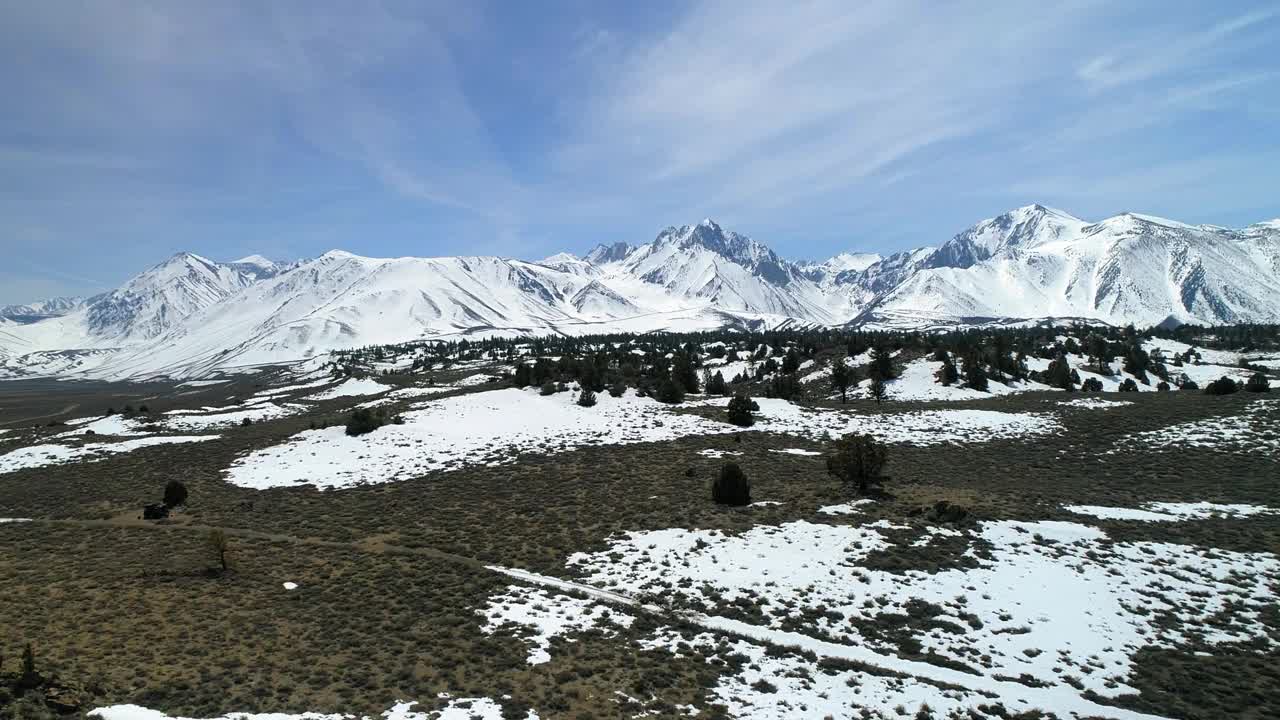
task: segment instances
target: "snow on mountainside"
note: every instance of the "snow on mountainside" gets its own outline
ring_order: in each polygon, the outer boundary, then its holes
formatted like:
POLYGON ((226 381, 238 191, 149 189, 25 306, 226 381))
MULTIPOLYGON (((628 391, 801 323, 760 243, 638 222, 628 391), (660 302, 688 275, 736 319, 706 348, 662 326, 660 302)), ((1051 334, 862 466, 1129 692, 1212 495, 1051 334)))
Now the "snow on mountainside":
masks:
POLYGON ((9 321, 14 324, 25 324, 68 314, 83 306, 87 300, 82 297, 57 297, 28 304, 0 306, 0 321, 9 321))
POLYGON ((920 262, 916 271, 874 303, 873 312, 908 311, 955 317, 1025 318, 1074 316, 1118 324, 1154 325, 1172 316, 1182 322, 1217 323, 1275 321, 1280 311, 1280 233, 1189 225, 1147 216, 1127 213, 1092 224, 1034 205, 979 224, 956 237, 920 262))
POLYGON ((563 252, 536 263, 495 257, 367 258, 340 251, 283 266, 256 255, 223 264, 184 252, 144 272, 116 290, 87 300, 48 301, 0 314, 0 377, 30 375, 98 377, 197 376, 215 370, 294 361, 353 346, 462 335, 517 335, 729 328, 752 329, 848 324, 882 327, 940 328, 961 324, 1010 325, 1050 318, 1149 325, 1171 317, 1183 322, 1220 323, 1280 320, 1280 221, 1259 223, 1240 230, 1186 224, 1128 213, 1094 223, 1034 204, 978 223, 940 246, 880 256, 843 254, 821 263, 790 263, 763 244, 710 221, 665 229, 649 244, 602 244, 581 258, 563 252))

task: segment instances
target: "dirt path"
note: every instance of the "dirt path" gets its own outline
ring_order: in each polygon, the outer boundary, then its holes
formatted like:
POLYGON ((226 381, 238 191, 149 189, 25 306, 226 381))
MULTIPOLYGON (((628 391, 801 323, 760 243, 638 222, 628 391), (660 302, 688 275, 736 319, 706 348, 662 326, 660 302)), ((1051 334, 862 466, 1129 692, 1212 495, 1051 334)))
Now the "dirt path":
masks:
POLYGON ((79 403, 73 403, 68 405, 56 412, 47 414, 0 422, 0 426, 8 425, 23 424, 36 420, 63 415, 71 412, 79 407, 79 403))

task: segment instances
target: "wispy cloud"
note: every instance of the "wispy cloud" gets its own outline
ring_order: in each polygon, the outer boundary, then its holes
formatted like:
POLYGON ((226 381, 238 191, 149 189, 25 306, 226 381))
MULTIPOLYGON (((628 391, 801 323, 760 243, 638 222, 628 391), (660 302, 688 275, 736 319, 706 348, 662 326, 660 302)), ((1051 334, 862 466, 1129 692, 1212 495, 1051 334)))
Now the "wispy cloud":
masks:
POLYGON ((939 242, 977 218, 1029 201, 1138 208, 1162 191, 1195 212, 1224 205, 1219 196, 1199 203, 1189 188, 1206 181, 1247 195, 1280 182, 1280 172, 1264 163, 1280 98, 1280 62, 1268 44, 1280 26, 1278 7, 1086 0, 1032 6, 1015 0, 960 4, 904 0, 803 0, 783 5, 763 0, 704 0, 668 5, 458 3, 410 0, 216 3, 122 0, 108 4, 19 3, 0 8, 1 79, 12 99, 0 116, 0 250, 17 247, 47 267, 59 253, 14 240, 18 227, 48 227, 50 248, 91 248, 109 238, 120 250, 111 261, 135 268, 183 246, 218 257, 220 247, 307 254, 338 245, 373 254, 499 252, 536 255, 613 240, 642 241, 662 226, 710 216, 808 257, 852 245, 885 249, 939 242))

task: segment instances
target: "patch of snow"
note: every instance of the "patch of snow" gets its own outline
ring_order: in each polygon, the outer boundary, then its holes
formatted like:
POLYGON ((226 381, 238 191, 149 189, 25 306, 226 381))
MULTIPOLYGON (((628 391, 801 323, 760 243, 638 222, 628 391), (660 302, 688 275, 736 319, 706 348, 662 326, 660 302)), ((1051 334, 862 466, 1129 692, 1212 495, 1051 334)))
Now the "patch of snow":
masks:
POLYGON ((1163 522, 1216 518, 1239 518, 1257 515, 1280 513, 1280 510, 1264 506, 1245 504, 1223 504, 1208 502, 1185 503, 1171 502, 1152 502, 1143 504, 1143 509, 1135 509, 1119 507, 1076 505, 1063 506, 1065 510, 1078 514, 1089 515, 1100 519, 1163 522))
POLYGON ((30 522, 33 520, 30 518, 0 518, 0 524, 11 523, 23 523, 30 522))
POLYGON ((818 513, 833 515, 842 515, 855 514, 859 512, 858 507, 874 503, 874 500, 864 498, 845 503, 835 505, 825 506, 818 509, 818 513))
POLYGON ((45 444, 20 448, 0 456, 0 474, 31 468, 43 467, 81 461, 86 462, 103 459, 111 455, 127 453, 137 449, 157 445, 199 442, 217 439, 219 435, 206 435, 202 436, 151 436, 111 443, 89 443, 77 447, 54 444, 45 444))
POLYGON ((1110 400, 1094 397, 1082 397, 1071 400, 1059 402, 1058 406, 1092 409, 1104 409, 1127 406, 1133 404, 1128 401, 1110 400))
POLYGON ((481 631, 491 634, 506 626, 512 625, 520 627, 522 638, 531 645, 527 661, 531 665, 546 663, 551 660, 550 647, 552 638, 599 627, 608 623, 629 627, 634 620, 633 616, 612 610, 595 600, 578 598, 520 585, 510 585, 504 593, 490 597, 487 607, 476 612, 487 619, 481 631))
MULTIPOLYGON (((504 720, 502 704, 486 697, 450 699, 446 706, 438 710, 426 711, 413 711, 414 702, 398 702, 379 716, 377 720, 504 720)), ((168 715, 162 712, 135 705, 115 705, 92 710, 86 715, 104 720, 190 720, 194 719, 168 715)), ((209 720, 374 720, 369 717, 338 713, 325 714, 312 712, 296 713, 247 713, 234 712, 209 720)), ((538 720, 538 715, 531 709, 524 720, 538 720)))
POLYGON ((178 431, 200 431, 241 425, 246 419, 253 423, 279 418, 298 413, 306 409, 304 405, 292 404, 279 405, 267 402, 229 412, 202 415, 186 414, 170 416, 165 419, 165 426, 178 431))
POLYGON ((1239 452, 1273 455, 1280 451, 1280 436, 1274 429, 1280 419, 1280 400, 1265 399, 1252 401, 1241 414, 1182 423, 1160 429, 1135 433, 1116 441, 1119 447, 1159 448, 1176 446, 1214 448, 1239 452))
POLYGON ((85 435, 90 430, 96 435, 119 436, 138 436, 148 434, 145 424, 135 419, 127 418, 122 415, 117 414, 78 424, 77 429, 55 435, 55 439, 85 435))
POLYGON ((771 449, 770 452, 782 454, 786 454, 802 456, 819 456, 823 454, 818 451, 807 450, 800 448, 788 448, 786 449, 771 449))
POLYGON ((350 378, 337 385, 322 392, 308 396, 304 399, 312 401, 320 401, 331 400, 346 397, 373 395, 389 391, 391 387, 367 378, 350 378))
POLYGON ((713 449, 705 449, 697 452, 698 455, 714 459, 719 459, 728 456, 739 456, 743 454, 741 451, 729 451, 713 449))
POLYGON ((297 583, 291 581, 283 582, 283 588, 287 591, 291 591, 296 589, 299 587, 297 583))

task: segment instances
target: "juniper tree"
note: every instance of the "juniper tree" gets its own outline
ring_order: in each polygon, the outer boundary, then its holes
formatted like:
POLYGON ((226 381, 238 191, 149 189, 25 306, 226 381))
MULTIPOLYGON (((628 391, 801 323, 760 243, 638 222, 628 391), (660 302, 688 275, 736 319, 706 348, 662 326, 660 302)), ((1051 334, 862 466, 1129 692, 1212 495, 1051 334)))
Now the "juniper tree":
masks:
POLYGON ((884 381, 879 377, 873 377, 870 382, 869 391, 870 396, 875 400, 877 404, 881 404, 887 397, 887 387, 884 381))
POLYGON ((188 496, 188 491, 184 484, 176 479, 172 479, 165 485, 163 500, 164 505, 170 508, 176 507, 185 504, 188 496))
POLYGON ((872 349, 870 367, 868 373, 873 379, 878 378, 884 381, 892 380, 898 376, 889 349, 883 344, 878 344, 872 349))
POLYGON ((950 386, 955 384, 959 379, 959 373, 949 353, 942 349, 935 357, 941 361, 942 365, 936 373, 935 378, 938 383, 944 386, 950 386))
POLYGON ((714 374, 708 374, 704 387, 706 394, 725 395, 729 391, 725 380, 721 372, 717 370, 714 374))
POLYGON ((743 427, 751 427, 754 423, 753 413, 760 407, 744 393, 739 393, 730 400, 727 409, 727 420, 732 424, 743 427))
POLYGON ((879 480, 881 472, 887 461, 887 447, 870 435, 849 434, 836 441, 834 452, 826 458, 828 473, 840 480, 846 488, 856 488, 859 494, 866 495, 871 483, 879 480))
POLYGON ((1249 377, 1245 384, 1245 390, 1251 392, 1270 392, 1270 384, 1266 375, 1262 372, 1258 372, 1249 377))
POLYGON ((584 385, 582 388, 577 400, 578 405, 586 408, 593 407, 597 401, 596 393, 588 386, 584 385))
POLYGON ((669 376, 662 381, 657 390, 656 399, 660 402, 671 404, 678 404, 683 402, 685 395, 685 388, 674 378, 669 376))
POLYGON ((1233 394, 1239 390, 1238 384, 1231 378, 1227 376, 1223 376, 1218 379, 1211 382, 1204 389, 1204 394, 1215 395, 1222 395, 1233 394))
POLYGON ((1074 389, 1072 381, 1071 372, 1072 372, 1065 354, 1060 354, 1057 358, 1050 362, 1043 376, 1045 384, 1056 388, 1070 391, 1074 389))
POLYGON ((976 353, 971 353, 965 357, 963 367, 964 385, 968 388, 985 392, 988 391, 989 385, 987 375, 976 353))
POLYGON ((745 474, 737 464, 731 462, 723 465, 720 472, 712 486, 712 493, 713 501, 719 504, 738 506, 750 505, 750 484, 745 474))
POLYGON ((851 374, 851 370, 846 364, 843 358, 837 358, 833 363, 831 374, 831 382, 832 388, 841 393, 841 403, 847 402, 847 392, 852 380, 851 374))

